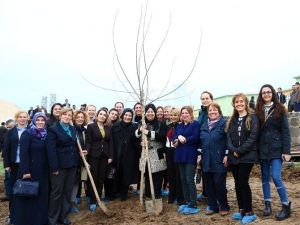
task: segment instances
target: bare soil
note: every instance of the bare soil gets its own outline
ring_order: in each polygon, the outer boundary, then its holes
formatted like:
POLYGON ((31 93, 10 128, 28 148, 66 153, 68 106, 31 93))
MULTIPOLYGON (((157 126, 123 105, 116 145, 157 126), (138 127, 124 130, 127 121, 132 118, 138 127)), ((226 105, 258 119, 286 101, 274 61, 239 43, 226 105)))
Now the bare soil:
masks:
MULTIPOLYGON (((210 216, 206 216, 204 212, 207 205, 205 201, 200 201, 198 206, 202 209, 199 214, 186 216, 177 213, 177 206, 173 204, 167 204, 167 199, 163 199, 164 209, 162 214, 158 216, 148 215, 140 205, 138 197, 131 193, 128 200, 124 202, 117 200, 109 202, 107 206, 113 216, 107 217, 99 208, 94 212, 89 212, 87 203, 84 201, 79 205, 80 212, 76 214, 70 214, 70 219, 74 225, 107 225, 118 224, 122 225, 133 224, 151 224, 155 225, 170 224, 182 225, 186 224, 193 225, 219 224, 226 225, 236 225, 241 223, 232 220, 230 215, 223 217, 218 214, 210 216)), ((276 188, 272 184, 273 204, 273 215, 266 218, 262 216, 262 210, 264 207, 261 184, 259 167, 257 165, 253 170, 250 182, 252 190, 254 212, 257 214, 258 218, 254 224, 272 225, 274 224, 279 225, 287 224, 300 225, 300 169, 285 167, 283 172, 283 176, 292 206, 292 216, 287 220, 280 222, 274 220, 275 212, 279 211, 281 207, 278 195, 276 192, 276 188)), ((237 211, 237 205, 234 188, 233 179, 229 172, 228 174, 227 183, 229 204, 231 208, 231 213, 237 211)), ((4 224, 8 209, 8 202, 0 202, 0 224, 4 224)), ((3 177, 0 177, 0 195, 3 195, 3 177)), ((200 184, 197 188, 200 193, 201 189, 200 184)))

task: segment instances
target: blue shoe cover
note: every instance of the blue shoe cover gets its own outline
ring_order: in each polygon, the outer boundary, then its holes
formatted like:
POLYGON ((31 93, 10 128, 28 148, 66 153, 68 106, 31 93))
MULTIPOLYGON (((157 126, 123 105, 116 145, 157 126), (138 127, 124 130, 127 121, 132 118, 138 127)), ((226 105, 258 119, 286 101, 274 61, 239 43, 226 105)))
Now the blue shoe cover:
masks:
POLYGON ((90 198, 88 197, 86 197, 86 201, 89 205, 90 203, 90 198))
POLYGON ((81 204, 82 200, 81 201, 81 197, 76 197, 75 202, 77 204, 81 204))
POLYGON ((237 212, 233 214, 232 217, 233 220, 242 220, 243 217, 241 213, 239 212, 237 212))
POLYGON ((95 210, 96 212, 97 206, 96 204, 95 204, 91 204, 89 207, 90 211, 94 212, 95 210))
POLYGON ((249 216, 245 215, 242 219, 242 224, 247 224, 252 222, 256 220, 257 218, 258 217, 254 214, 249 216))
POLYGON ((182 213, 184 209, 185 208, 189 206, 186 204, 182 204, 184 205, 180 205, 177 211, 177 212, 182 213))
POLYGON ((188 207, 184 208, 184 209, 182 213, 185 215, 196 214, 200 212, 200 209, 198 208, 193 208, 188 207))
POLYGON ((70 210, 71 213, 78 213, 79 211, 80 210, 76 207, 72 207, 70 210))

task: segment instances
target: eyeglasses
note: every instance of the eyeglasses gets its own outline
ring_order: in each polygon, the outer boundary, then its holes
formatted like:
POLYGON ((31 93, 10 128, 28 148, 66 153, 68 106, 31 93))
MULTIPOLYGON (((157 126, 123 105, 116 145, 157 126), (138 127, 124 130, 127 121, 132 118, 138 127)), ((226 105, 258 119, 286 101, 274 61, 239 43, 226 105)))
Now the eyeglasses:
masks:
POLYGON ((273 93, 270 91, 265 91, 267 92, 262 92, 262 95, 271 95, 273 93))

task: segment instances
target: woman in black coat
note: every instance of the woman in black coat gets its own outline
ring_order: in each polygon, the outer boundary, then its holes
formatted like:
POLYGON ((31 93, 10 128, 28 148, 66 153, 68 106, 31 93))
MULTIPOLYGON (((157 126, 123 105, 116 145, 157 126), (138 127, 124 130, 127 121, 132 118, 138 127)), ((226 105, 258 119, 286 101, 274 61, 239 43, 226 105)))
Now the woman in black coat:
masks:
POLYGON ((139 155, 138 150, 136 147, 136 143, 138 140, 135 136, 135 131, 137 128, 136 124, 132 123, 133 115, 133 111, 128 108, 123 110, 121 117, 121 121, 119 121, 112 126, 111 133, 111 145, 113 153, 113 162, 112 164, 116 170, 114 188, 114 197, 120 194, 121 200, 126 201, 128 192, 129 185, 137 182, 138 178, 138 163, 139 155))
POLYGON ((233 175, 235 183, 235 190, 239 208, 239 212, 233 214, 232 218, 236 220, 242 220, 243 224, 256 220, 256 216, 253 212, 252 205, 252 194, 249 182, 250 173, 255 162, 257 162, 257 150, 256 143, 259 130, 259 121, 255 114, 251 112, 248 106, 248 98, 244 94, 240 93, 234 96, 232 100, 232 104, 234 108, 233 115, 229 120, 226 127, 227 133, 227 147, 229 151, 228 160, 229 167, 233 175))
POLYGON ((22 133, 20 141, 20 162, 18 176, 21 179, 25 179, 30 178, 35 181, 39 181, 39 192, 37 197, 32 198, 20 197, 16 197, 14 202, 13 225, 19 225, 29 224, 32 225, 43 225, 47 223, 49 184, 49 178, 48 173, 49 173, 47 157, 46 141, 45 141, 47 133, 45 129, 46 125, 46 114, 39 112, 34 115, 31 128, 22 133))

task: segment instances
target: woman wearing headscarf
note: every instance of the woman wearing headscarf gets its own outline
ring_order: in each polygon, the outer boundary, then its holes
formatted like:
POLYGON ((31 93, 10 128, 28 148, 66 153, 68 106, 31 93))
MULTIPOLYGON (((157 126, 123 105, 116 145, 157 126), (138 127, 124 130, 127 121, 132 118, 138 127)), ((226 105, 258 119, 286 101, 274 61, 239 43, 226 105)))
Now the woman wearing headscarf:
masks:
POLYGON ((129 185, 137 182, 138 174, 138 150, 136 147, 137 138, 135 136, 135 131, 137 127, 132 121, 133 117, 133 112, 130 108, 125 108, 121 115, 121 121, 116 122, 112 127, 111 132, 111 146, 113 153, 113 161, 112 165, 116 170, 114 186, 114 192, 112 197, 119 196, 121 197, 121 201, 126 201, 128 192, 129 185))
MULTIPOLYGON (((137 137, 141 137, 141 132, 144 130, 146 136, 148 141, 148 155, 150 162, 154 188, 155 198, 161 198, 161 190, 163 179, 164 172, 167 168, 166 163, 165 156, 164 158, 166 136, 167 128, 166 124, 158 121, 156 115, 156 108, 154 104, 148 104, 145 108, 145 121, 146 125, 145 127, 141 127, 135 131, 137 137)), ((148 173, 148 169, 147 162, 143 163, 140 160, 140 171, 145 165, 145 196, 149 198, 151 197, 149 176, 148 173)))
POLYGON ((45 128, 47 119, 45 113, 39 112, 33 116, 31 127, 22 133, 20 141, 20 162, 18 176, 21 179, 31 179, 39 182, 39 191, 37 197, 33 198, 16 197, 14 203, 13 224, 18 225, 30 224, 33 225, 43 225, 47 224, 48 203, 49 185, 49 171, 47 157, 46 139, 47 133, 45 128))

